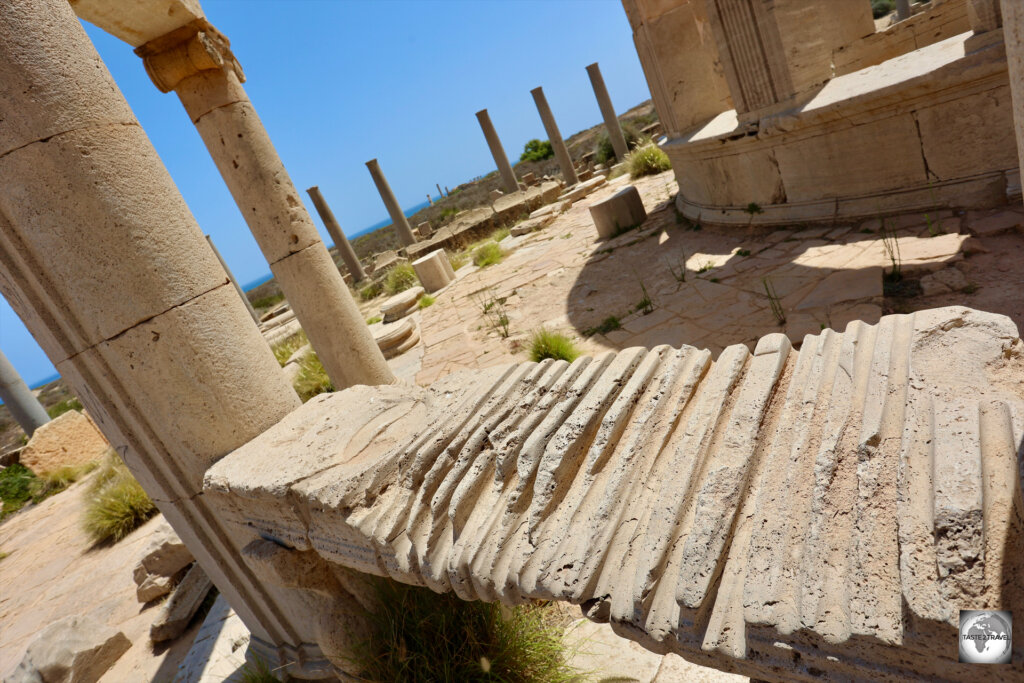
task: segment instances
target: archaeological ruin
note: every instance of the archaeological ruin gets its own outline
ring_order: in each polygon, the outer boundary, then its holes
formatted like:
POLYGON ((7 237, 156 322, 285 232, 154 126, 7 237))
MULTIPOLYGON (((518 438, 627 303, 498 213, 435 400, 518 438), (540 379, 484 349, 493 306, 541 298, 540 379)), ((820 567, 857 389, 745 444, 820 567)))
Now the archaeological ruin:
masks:
MULTIPOLYGON (((956 656, 960 609, 1024 611, 1024 346, 1013 317, 959 303, 880 315, 886 253, 863 222, 915 212, 963 222, 947 235, 915 222, 902 258, 945 295, 967 290, 949 274, 974 243, 958 229, 1010 211, 1019 227, 1024 146, 1024 5, 1013 0, 938 0, 900 4, 887 26, 878 25, 866 0, 621 0, 664 135, 655 145, 671 159, 671 172, 629 185, 609 169, 577 168, 540 86, 530 91, 561 171, 561 180, 513 171, 486 108, 476 113, 505 192, 492 196, 473 232, 515 223, 496 258, 522 245, 516 267, 498 277, 474 265, 458 273, 446 249, 461 239, 455 228, 421 223, 415 233, 375 159, 366 163, 402 245, 387 263, 406 262, 421 283, 373 305, 384 319, 367 320, 318 232, 242 85, 246 78, 229 45, 195 0, 7 0, 0 4, 0 165, 0 290, 198 563, 187 583, 212 582, 249 631, 247 656, 298 680, 357 680, 352 641, 374 612, 371 576, 505 606, 540 600, 568 603, 649 651, 759 680, 974 681, 980 671, 956 656), (177 95, 219 170, 291 308, 273 321, 258 315, 195 219, 78 20, 82 18, 128 43, 158 90, 177 95), (623 323, 581 304, 549 319, 581 328, 584 313, 606 327, 585 335, 645 341, 575 358, 462 366, 470 326, 451 307, 428 325, 412 315, 477 274, 460 298, 492 296, 483 308, 510 305, 537 281, 557 283, 573 272, 561 300, 585 301, 602 279, 618 294, 640 282, 623 323), (655 283, 653 258, 622 255, 637 243, 655 254, 699 234, 703 226, 741 235, 789 273, 776 296, 766 275, 725 303, 728 277, 754 271, 746 248, 730 244, 725 262, 691 264, 655 283), (335 389, 302 403, 267 343, 301 327, 335 389), (685 315, 729 309, 741 321, 769 310, 777 331, 751 336, 742 323, 704 330, 685 315), (435 343, 447 356, 408 382, 390 362, 435 343), (653 307, 647 288, 677 296, 679 311, 653 307), (849 247, 841 268, 826 269, 821 259, 849 247), (96 275, 116 269, 120 290, 96 275)), ((50 418, 0 354, 0 395, 29 433, 50 418)), ((307 189, 354 283, 371 279, 317 186, 307 189)), ((586 67, 617 163, 630 159, 626 140, 597 63, 586 67)), ((992 681, 1024 679, 1024 638, 1017 638, 1010 663, 983 669, 992 681)))

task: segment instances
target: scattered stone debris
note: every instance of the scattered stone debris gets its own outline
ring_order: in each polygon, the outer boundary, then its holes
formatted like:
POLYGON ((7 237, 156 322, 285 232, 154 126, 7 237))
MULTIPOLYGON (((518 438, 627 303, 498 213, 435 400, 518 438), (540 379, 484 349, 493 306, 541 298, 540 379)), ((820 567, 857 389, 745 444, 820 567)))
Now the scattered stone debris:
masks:
POLYGON ((186 568, 194 561, 193 556, 170 526, 164 519, 160 519, 156 530, 133 570, 133 577, 137 586, 137 597, 140 603, 148 603, 169 593, 186 568))
POLYGON ((5 683, 94 683, 131 647, 131 643, 122 632, 88 617, 73 616, 54 623, 39 633, 29 646, 21 662, 5 683))
POLYGON ((174 639, 182 634, 214 585, 198 564, 193 564, 165 604, 161 607, 161 611, 151 626, 150 635, 153 642, 161 642, 174 639))

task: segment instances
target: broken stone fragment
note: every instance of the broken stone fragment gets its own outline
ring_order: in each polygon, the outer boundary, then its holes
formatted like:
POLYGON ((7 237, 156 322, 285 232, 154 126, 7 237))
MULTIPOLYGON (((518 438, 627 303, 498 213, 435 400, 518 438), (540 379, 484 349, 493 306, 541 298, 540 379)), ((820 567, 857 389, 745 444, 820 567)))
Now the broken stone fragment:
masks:
POLYGON ((140 603, 147 603, 169 593, 175 582, 180 576, 182 572, 195 559, 163 517, 155 522, 158 526, 151 536, 150 541, 142 553, 133 570, 133 578, 137 586, 137 597, 140 603))
POLYGON ((20 462, 37 474, 43 474, 67 466, 79 466, 98 461, 111 447, 87 415, 76 410, 70 410, 38 428, 20 454, 20 462))
POLYGON ((155 643, 175 639, 185 631, 189 623, 213 586, 209 578, 198 564, 193 564, 164 605, 150 629, 150 637, 155 643))
POLYGON ((131 643, 122 632, 88 617, 75 616, 66 618, 49 626, 39 633, 29 646, 23 658, 11 676, 5 679, 5 683, 95 683, 131 647, 131 643))

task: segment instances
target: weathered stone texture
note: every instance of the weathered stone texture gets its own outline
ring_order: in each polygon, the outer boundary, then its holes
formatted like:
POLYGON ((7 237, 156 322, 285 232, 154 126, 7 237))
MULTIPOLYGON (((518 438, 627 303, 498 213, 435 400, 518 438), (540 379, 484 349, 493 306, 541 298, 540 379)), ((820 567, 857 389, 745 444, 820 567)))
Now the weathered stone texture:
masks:
POLYGON ((42 631, 30 645, 18 667, 4 683, 95 683, 132 645, 123 633, 93 619, 75 616, 56 622, 42 631))
MULTIPOLYGON (((567 600, 645 647, 754 677, 775 679, 972 680, 978 671, 951 658, 959 607, 1024 609, 1022 519, 1018 454, 1024 432, 1024 347, 1012 322, 1002 316, 953 307, 885 317, 875 326, 853 321, 842 334, 829 330, 805 337, 798 352, 781 333, 762 338, 752 353, 744 346, 729 347, 713 362, 710 353, 690 347, 634 348, 596 358, 521 364, 449 377, 431 387, 359 387, 314 399, 208 471, 205 486, 241 534, 277 539, 308 564, 314 554, 331 563, 485 601, 567 600)), ((1021 645, 1013 666, 989 672, 998 681, 1021 676, 1021 645)))
POLYGON ((65 466, 79 466, 98 461, 111 446, 88 416, 76 410, 70 410, 37 429, 21 453, 19 462, 38 474, 47 473, 65 466))
POLYGON ((608 239, 614 237, 624 231, 638 226, 646 220, 647 214, 638 191, 632 186, 628 186, 606 199, 591 205, 589 210, 600 239, 608 239))

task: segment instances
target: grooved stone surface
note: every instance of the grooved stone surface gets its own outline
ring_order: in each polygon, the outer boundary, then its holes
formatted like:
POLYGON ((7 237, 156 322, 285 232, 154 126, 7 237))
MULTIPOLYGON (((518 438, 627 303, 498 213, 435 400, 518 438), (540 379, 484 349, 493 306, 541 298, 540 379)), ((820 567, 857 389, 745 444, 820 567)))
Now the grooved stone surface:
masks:
MULTIPOLYGON (((843 331, 805 336, 798 352, 781 333, 763 337, 752 352, 742 345, 727 347, 714 363, 709 352, 690 347, 633 348, 571 363, 544 360, 449 376, 426 389, 403 386, 356 387, 314 399, 207 471, 205 495, 214 496, 240 534, 270 538, 333 563, 469 598, 513 604, 535 599, 567 600, 648 649, 761 679, 975 680, 977 669, 956 663, 956 627, 959 608, 1024 610, 1022 519, 1018 457, 1024 431, 1024 347, 1010 319, 957 306, 886 317, 874 326, 855 321, 843 331)), ((1018 643, 1014 666, 986 669, 993 680, 1020 679, 1024 658, 1018 643)))

